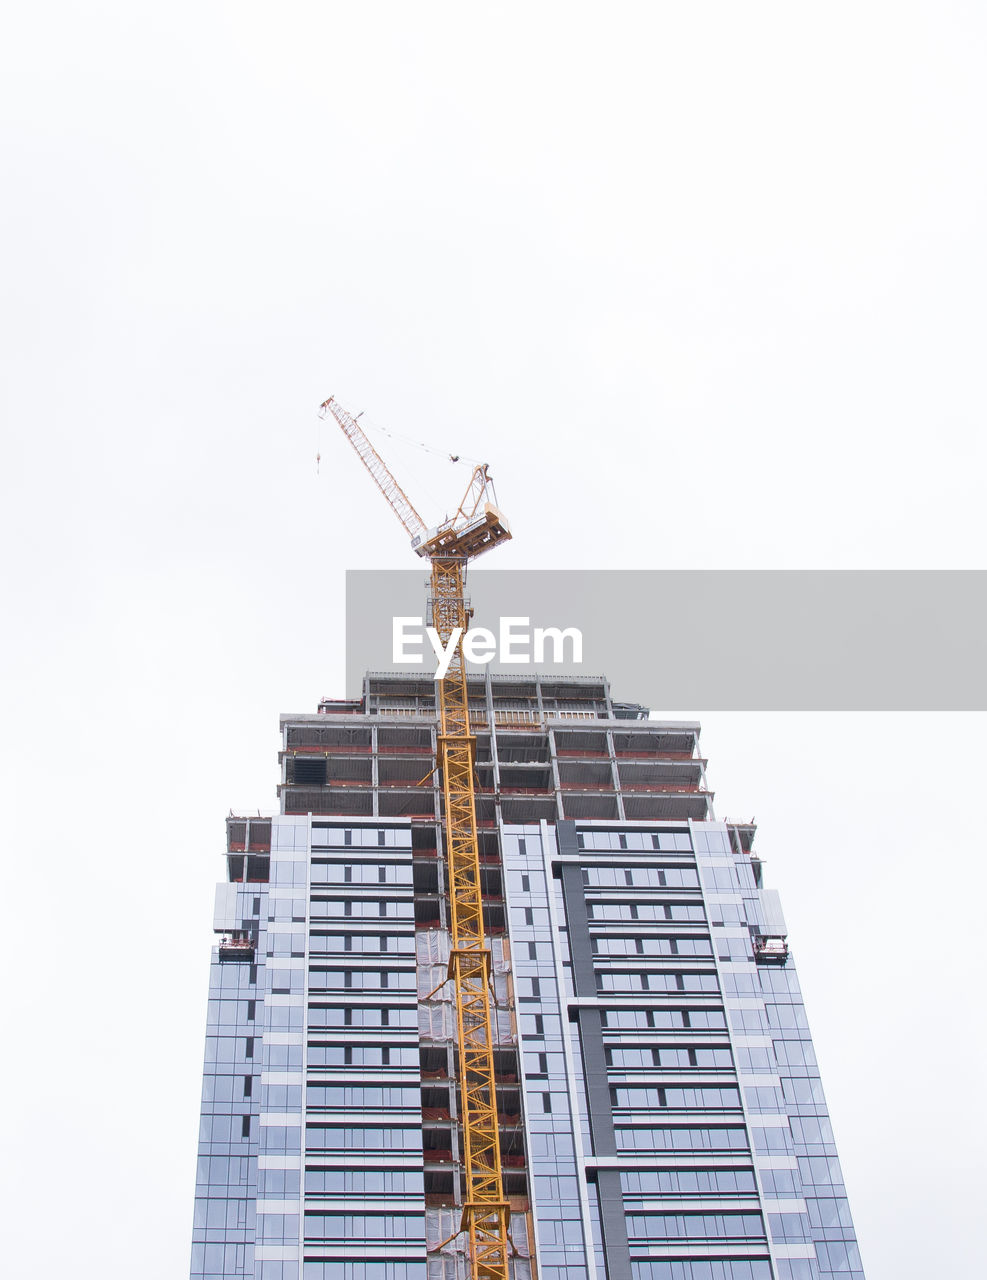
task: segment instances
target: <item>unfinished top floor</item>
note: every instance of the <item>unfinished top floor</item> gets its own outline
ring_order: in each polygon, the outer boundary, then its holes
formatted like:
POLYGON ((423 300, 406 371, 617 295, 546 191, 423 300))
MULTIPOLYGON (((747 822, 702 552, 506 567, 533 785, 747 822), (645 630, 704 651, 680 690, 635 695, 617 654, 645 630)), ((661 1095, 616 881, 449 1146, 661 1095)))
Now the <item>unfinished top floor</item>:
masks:
MULTIPOLYGON (((470 702, 476 709, 488 707, 491 713, 526 712, 533 721, 548 719, 648 719, 648 709, 637 703, 619 703, 612 699, 608 681, 602 676, 508 676, 485 673, 471 673, 467 682, 470 702)), ((432 675, 371 671, 366 673, 361 698, 344 700, 322 699, 319 704, 319 713, 325 716, 435 716, 435 681, 432 675)))
MULTIPOLYGON (((469 678, 470 722, 476 736, 477 816, 479 823, 553 820, 557 818, 702 820, 711 816, 711 799, 698 746, 698 722, 652 720, 641 704, 613 702, 605 678, 519 678, 487 674, 469 678)), ((435 682, 430 678, 372 673, 365 678, 363 698, 342 702, 322 701, 316 714, 282 716, 281 794, 284 811, 422 817, 438 812, 435 682)))
MULTIPOLYGON (((546 719, 613 720, 642 720, 648 718, 648 709, 640 704, 613 701, 608 682, 604 677, 523 676, 472 673, 468 678, 468 696, 473 709, 501 717, 500 723, 540 723, 546 719)), ((365 674, 361 698, 353 700, 321 700, 318 713, 326 715, 360 715, 436 717, 436 682, 432 675, 378 672, 365 674)))

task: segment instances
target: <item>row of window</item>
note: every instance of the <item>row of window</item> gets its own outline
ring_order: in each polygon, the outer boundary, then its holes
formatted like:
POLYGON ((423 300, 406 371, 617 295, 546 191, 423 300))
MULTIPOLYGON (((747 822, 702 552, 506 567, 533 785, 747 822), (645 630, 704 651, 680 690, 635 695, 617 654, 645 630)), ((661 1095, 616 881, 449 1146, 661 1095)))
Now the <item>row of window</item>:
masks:
POLYGON ((201 1243, 196 1242, 192 1244, 191 1280, 199 1280, 199 1277, 220 1280, 226 1276, 243 1275, 246 1262, 247 1246, 243 1244, 201 1243))
POLYGON ((345 970, 313 970, 309 977, 309 991, 348 989, 417 990, 417 977, 414 969, 347 969, 345 970))
POLYGON ((715 902, 710 904, 709 911, 711 922, 715 925, 744 925, 748 923, 747 911, 744 903, 715 902))
POLYGON ((771 1086, 756 1086, 754 1087, 745 1087, 744 1093, 749 1110, 754 1113, 780 1113, 785 1110, 781 1091, 771 1086))
POLYGON ((306 886, 308 878, 308 870, 306 861, 284 861, 273 858, 269 871, 270 883, 279 885, 306 886))
POLYGON ((715 867, 704 867, 701 872, 703 884, 707 889, 723 892, 736 892, 742 889, 753 890, 755 886, 752 867, 745 863, 739 864, 735 863, 729 866, 715 867))
POLYGON ((306 1127, 306 1146, 308 1150, 373 1149, 422 1150, 422 1131, 420 1125, 413 1127, 401 1127, 394 1125, 386 1127, 351 1125, 323 1125, 308 1123, 306 1127))
POLYGON ((601 955, 669 955, 712 956, 711 941, 706 937, 674 937, 668 936, 648 937, 596 934, 591 937, 592 952, 601 955))
POLYGON ((421 1105, 421 1093, 418 1087, 401 1087, 397 1086, 379 1087, 362 1085, 358 1086, 310 1085, 307 1089, 307 1106, 312 1107, 344 1107, 358 1109, 386 1107, 419 1109, 421 1105))
POLYGON ((611 971, 597 974, 597 987, 602 992, 627 992, 650 991, 660 992, 679 991, 706 992, 717 995, 719 986, 715 972, 650 973, 611 971))
POLYGON ((297 1243, 299 1236, 300 1214, 260 1214, 257 1221, 257 1238, 259 1243, 268 1244, 276 1244, 297 1243))
POLYGON ((699 888, 698 871, 689 867, 657 867, 645 866, 628 868, 607 866, 586 866, 581 869, 584 886, 606 888, 636 887, 641 888, 699 888))
POLYGON ((239 1190, 241 1194, 248 1194, 252 1173, 251 1158, 247 1156, 199 1156, 197 1166, 197 1185, 212 1185, 217 1184, 239 1190))
POLYGON ((195 1200, 193 1223, 193 1227, 213 1231, 233 1231, 253 1230, 255 1223, 255 1201, 251 1198, 215 1198, 207 1199, 199 1197, 195 1200))
MULTIPOLYGON (((303 1267, 303 1280, 426 1280, 426 1262, 363 1259, 356 1261, 317 1261, 306 1258, 303 1267)), ((284 1265, 295 1269, 284 1273, 283 1280, 297 1280, 297 1262, 284 1265)), ((282 1280, 281 1276, 268 1276, 265 1272, 258 1280, 282 1280)))
POLYGON ((794 1212, 768 1213, 767 1218, 773 1241, 780 1242, 804 1242, 810 1240, 808 1219, 806 1214, 794 1212))
POLYGON ((690 1108, 715 1109, 740 1108, 740 1093, 737 1087, 698 1086, 685 1088, 679 1087, 636 1087, 610 1086, 611 1104, 618 1108, 626 1108, 634 1110, 649 1110, 655 1108, 685 1109, 690 1108))
MULTIPOLYGON (((419 1051, 417 1046, 399 1045, 345 1045, 309 1044, 308 1049, 308 1066, 333 1068, 349 1066, 419 1067, 419 1051)), ((298 1065, 301 1066, 299 1049, 298 1065)))
POLYGON ((632 1260, 631 1268, 633 1280, 772 1280, 771 1263, 765 1259, 721 1260, 712 1259, 695 1261, 683 1260, 651 1261, 632 1260))
POLYGON ((807 1199, 807 1207, 810 1224, 815 1228, 837 1228, 852 1229, 853 1225, 848 1202, 845 1198, 833 1197, 807 1199))
POLYGON ((665 1196, 707 1194, 756 1194, 755 1176, 752 1169, 671 1169, 620 1173, 621 1188, 626 1195, 635 1196, 660 1195, 665 1196))
POLYGON ((741 1126, 710 1126, 694 1127, 678 1126, 662 1128, 638 1127, 623 1127, 616 1125, 615 1130, 617 1145, 624 1150, 656 1151, 661 1150, 748 1150, 747 1130, 741 1126))
POLYGON ((313 848, 338 847, 369 847, 410 848, 412 841, 411 831, 409 827, 393 828, 362 827, 344 828, 313 825, 311 838, 313 848))
POLYGON ((301 1172, 297 1169, 259 1169, 258 1174, 258 1198, 289 1199, 297 1198, 300 1194, 301 1172))
POLYGON ((300 1112, 302 1103, 302 1090, 301 1085, 263 1085, 261 1091, 261 1111, 267 1111, 300 1112))
POLYGON ((629 1238, 647 1241, 682 1237, 712 1239, 764 1237, 764 1225, 760 1214, 749 1212, 730 1213, 628 1214, 626 1219, 629 1238))
POLYGON ((615 1030, 656 1029, 724 1029, 726 1025, 723 1009, 609 1009, 602 1011, 601 1018, 604 1029, 615 1030))
POLYGON ((813 1067, 817 1065, 813 1045, 809 1040, 774 1040, 773 1045, 776 1060, 779 1064, 794 1065, 813 1067))
POLYGON ((229 998, 239 995, 245 999, 249 993, 248 989, 255 983, 256 975, 251 976, 252 965, 218 963, 211 966, 209 996, 220 998, 229 998))
MULTIPOLYGON (((393 899, 383 899, 376 897, 365 899, 319 898, 313 897, 311 901, 311 917, 313 921, 332 918, 381 918, 414 919, 414 903, 411 898, 393 899)), ((301 904, 301 918, 304 919, 304 900, 301 904)), ((298 903, 292 903, 292 910, 297 912, 298 903)), ((282 914, 277 918, 290 918, 282 914)))
POLYGON ((227 1114, 211 1115, 201 1115, 200 1121, 199 1142, 225 1144, 241 1141, 250 1137, 250 1115, 233 1115, 227 1114))
POLYGON ((728 1068, 732 1066, 731 1050, 727 1047, 691 1047, 655 1046, 636 1048, 614 1046, 605 1048, 607 1064, 615 1068, 650 1068, 654 1067, 671 1068, 728 1068))
POLYGON ((588 919, 595 921, 618 921, 637 920, 650 922, 661 921, 676 921, 704 923, 706 918, 702 903, 618 902, 597 902, 588 904, 587 909, 588 919))
MULTIPOLYGON (((365 954, 384 953, 413 957, 415 953, 415 939, 412 933, 398 935, 373 933, 341 933, 313 930, 311 934, 311 947, 313 951, 324 952, 361 953, 365 954)), ((299 937, 299 941, 304 948, 304 940, 299 937)))
POLYGON ((413 1006, 390 1008, 352 1006, 348 1007, 334 1006, 322 1007, 312 1005, 309 1009, 309 1027, 313 1029, 335 1027, 393 1027, 418 1028, 418 1009, 413 1006))
POLYGON ((210 999, 207 1006, 207 1023, 210 1029, 232 1027, 254 1019, 256 1011, 256 1000, 210 999))
POLYGON ((789 1122, 796 1143, 807 1148, 816 1145, 833 1144, 834 1140, 831 1124, 828 1118, 824 1116, 791 1116, 789 1122))
POLYGON ((365 1195, 418 1195, 424 1193, 424 1176, 422 1172, 413 1170, 329 1169, 307 1168, 305 1175, 305 1194, 331 1195, 338 1194, 365 1195))
POLYGON ((410 862, 394 863, 362 862, 318 862, 313 860, 311 868, 311 886, 340 884, 395 885, 411 886, 413 882, 413 867, 410 862))
POLYGON ((236 1073, 228 1073, 219 1075, 205 1074, 203 1078, 202 1102, 228 1102, 251 1097, 253 1088, 253 1076, 236 1073))
POLYGON ((692 847, 688 832, 606 831, 593 829, 577 832, 577 844, 580 849, 593 850, 630 850, 634 851, 655 850, 678 852, 692 852, 692 847))
POLYGON ((304 1230, 306 1240, 338 1240, 355 1243, 366 1240, 384 1239, 406 1241, 423 1240, 425 1233, 425 1213, 407 1214, 390 1212, 379 1214, 353 1214, 305 1213, 304 1230))
POLYGON ((834 1156, 798 1156, 799 1177, 807 1187, 841 1187, 844 1182, 839 1160, 834 1156))

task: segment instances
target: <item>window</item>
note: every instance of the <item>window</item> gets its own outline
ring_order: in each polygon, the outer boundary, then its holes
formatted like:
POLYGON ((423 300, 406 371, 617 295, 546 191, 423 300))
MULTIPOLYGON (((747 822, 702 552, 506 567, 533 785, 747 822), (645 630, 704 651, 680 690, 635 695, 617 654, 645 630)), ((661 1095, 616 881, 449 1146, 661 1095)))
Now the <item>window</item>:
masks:
POLYGON ((809 1219, 812 1226, 818 1228, 842 1228, 852 1230, 852 1220, 850 1214, 848 1200, 841 1198, 807 1199, 809 1219))
POLYGON ((856 1244, 840 1242, 816 1242, 816 1248, 817 1256, 823 1268, 832 1272, 845 1272, 853 1270, 859 1270, 861 1266, 858 1250, 856 1244))
MULTIPOLYGON (((685 1260, 642 1261, 632 1260, 631 1266, 632 1280, 772 1280, 771 1264, 768 1259, 754 1259, 732 1260, 716 1259, 692 1262, 685 1260)), ((801 1272, 797 1280, 803 1280, 801 1272)))
POLYGON ((791 1134, 788 1127, 771 1127, 753 1126, 752 1131, 756 1150, 763 1153, 792 1152, 791 1134))
POLYGON ((801 1189, 797 1187, 795 1173, 792 1169, 780 1169, 776 1170, 761 1170, 761 1179, 765 1197, 780 1199, 793 1198, 801 1194, 801 1189))
POLYGON ((679 1126, 663 1128, 616 1126, 615 1133, 618 1148, 624 1151, 638 1151, 749 1150, 746 1130, 741 1126, 713 1126, 691 1127, 679 1126))
POLYGON ((807 1215, 799 1213, 768 1213, 768 1220, 773 1240, 781 1242, 801 1242, 809 1239, 809 1225, 807 1215))
POLYGON ((697 1108, 705 1110, 714 1109, 740 1109, 739 1090, 735 1087, 700 1086, 691 1088, 673 1087, 633 1087, 611 1086, 612 1103, 615 1107, 637 1110, 649 1110, 655 1108, 686 1109, 697 1108))
POLYGON ((681 1237, 714 1239, 764 1237, 764 1226, 759 1213, 734 1213, 638 1214, 632 1213, 627 1216, 628 1236, 632 1239, 636 1237, 648 1241, 658 1238, 676 1238, 681 1237))
POLYGON ((799 1156, 797 1160, 800 1178, 803 1183, 809 1186, 842 1186, 842 1176, 838 1159, 832 1156, 799 1156))
POLYGON ((824 1098, 822 1090, 821 1081, 818 1077, 792 1078, 785 1075, 782 1079, 782 1086, 786 1101, 792 1104, 810 1106, 824 1106, 824 1098))
POLYGON ((752 1169, 716 1169, 708 1170, 685 1169, 681 1170, 657 1170, 620 1173, 621 1183, 625 1196, 740 1194, 752 1194, 756 1192, 755 1176, 752 1169))
POLYGON ((791 1117, 790 1121, 792 1132, 796 1142, 807 1148, 832 1144, 834 1139, 831 1126, 827 1117, 791 1117))
POLYGON ((778 1063, 811 1067, 817 1065, 813 1047, 810 1041, 804 1040, 786 1040, 773 1040, 774 1051, 778 1063))

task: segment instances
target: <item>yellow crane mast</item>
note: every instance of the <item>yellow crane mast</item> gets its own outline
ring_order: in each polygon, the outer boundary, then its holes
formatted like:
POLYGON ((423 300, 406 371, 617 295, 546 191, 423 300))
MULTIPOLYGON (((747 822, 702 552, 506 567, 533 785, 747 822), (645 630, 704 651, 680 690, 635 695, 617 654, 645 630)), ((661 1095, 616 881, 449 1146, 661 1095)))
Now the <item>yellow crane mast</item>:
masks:
POLYGON ((430 562, 433 625, 445 649, 458 630, 458 637, 446 675, 438 684, 439 725, 437 759, 442 781, 451 911, 452 944, 449 971, 454 987, 458 1029, 458 1063, 466 1193, 460 1229, 468 1235, 473 1280, 508 1280, 509 1206, 504 1195, 498 1128, 490 1002, 491 954, 484 934, 474 783, 477 739, 471 731, 463 643, 471 613, 464 593, 468 561, 512 537, 506 521, 497 507, 487 464, 475 468, 467 491, 454 516, 429 530, 355 419, 331 397, 320 408, 323 416, 331 412, 410 536, 416 553, 430 562))

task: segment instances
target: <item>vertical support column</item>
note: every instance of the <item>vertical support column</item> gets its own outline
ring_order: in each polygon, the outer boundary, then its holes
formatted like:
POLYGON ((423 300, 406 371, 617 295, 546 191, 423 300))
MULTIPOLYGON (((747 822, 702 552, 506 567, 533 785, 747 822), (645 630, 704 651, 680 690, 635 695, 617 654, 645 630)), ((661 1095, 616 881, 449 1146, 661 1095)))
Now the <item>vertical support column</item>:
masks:
MULTIPOLYGON (((701 763, 700 768, 699 785, 702 791, 708 792, 709 788, 706 774, 705 765, 701 763)), ((711 821, 715 820, 714 810, 711 802, 707 795, 707 812, 706 816, 707 820, 711 821)), ((701 760, 701 753, 699 748, 698 733, 693 737, 693 748, 694 754, 698 755, 701 760)))
POLYGON ((608 728, 606 732, 607 749, 611 770, 611 776, 618 808, 618 817, 620 821, 625 821, 625 813, 616 758, 615 748, 612 729, 608 728))
POLYGON ((379 817, 379 770, 378 747, 378 728, 375 723, 371 728, 372 802, 372 816, 379 817))
POLYGON ((501 819, 500 800, 501 784, 499 764, 499 757, 492 690, 492 681, 488 665, 484 670, 484 684, 486 713, 490 738, 490 748, 492 764, 491 778, 495 801, 495 818, 499 823, 501 819))
POLYGON ((550 756, 550 762, 556 806, 556 817, 558 821, 563 820, 564 816, 561 785, 559 773, 554 729, 548 729, 547 734, 550 756))
POLYGON ((491 736, 495 731, 495 714, 493 700, 492 681, 488 665, 484 670, 484 697, 486 713, 491 736))

